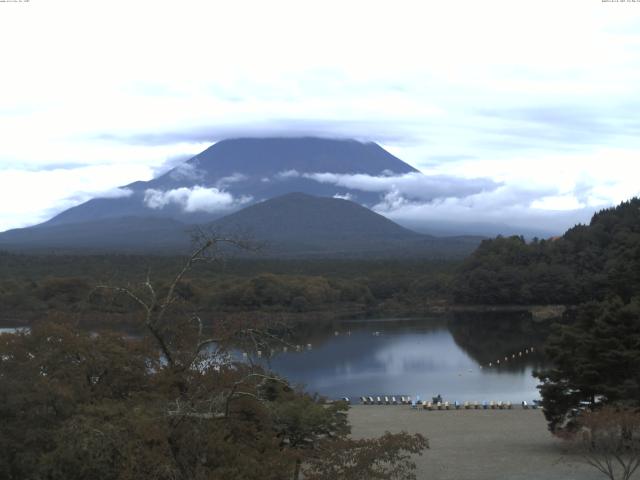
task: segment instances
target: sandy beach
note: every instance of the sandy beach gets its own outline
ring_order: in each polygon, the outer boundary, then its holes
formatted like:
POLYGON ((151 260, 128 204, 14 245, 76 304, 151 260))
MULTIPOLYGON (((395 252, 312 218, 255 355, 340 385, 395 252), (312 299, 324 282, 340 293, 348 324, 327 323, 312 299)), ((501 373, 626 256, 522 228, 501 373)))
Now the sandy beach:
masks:
POLYGON ((353 438, 377 436, 387 431, 394 433, 404 430, 410 433, 421 433, 429 439, 430 448, 416 458, 419 479, 440 480, 538 480, 595 480, 604 478, 599 472, 584 463, 579 456, 569 453, 565 443, 552 437, 548 430, 541 410, 524 410, 518 406, 511 410, 465 410, 431 411, 412 409, 408 406, 379 406, 353 405, 349 412, 353 438))

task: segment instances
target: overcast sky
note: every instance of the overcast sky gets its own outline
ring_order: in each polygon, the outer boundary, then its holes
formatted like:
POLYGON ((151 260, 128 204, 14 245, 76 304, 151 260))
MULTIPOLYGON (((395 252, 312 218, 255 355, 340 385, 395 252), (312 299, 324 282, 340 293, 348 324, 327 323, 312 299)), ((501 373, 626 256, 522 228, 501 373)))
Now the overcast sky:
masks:
POLYGON ((640 193, 640 2, 611 3, 600 0, 495 0, 395 2, 321 1, 113 1, 106 2, 32 0, 26 3, 0 2, 1 65, 0 86, 0 230, 38 223, 93 196, 113 194, 115 187, 137 180, 145 180, 224 137, 315 134, 375 141, 428 176, 437 175, 493 185, 490 189, 458 195, 452 192, 426 202, 404 201, 401 191, 391 192, 377 209, 395 219, 425 218, 501 222, 562 229, 576 221, 587 221, 594 209, 620 202, 640 193))

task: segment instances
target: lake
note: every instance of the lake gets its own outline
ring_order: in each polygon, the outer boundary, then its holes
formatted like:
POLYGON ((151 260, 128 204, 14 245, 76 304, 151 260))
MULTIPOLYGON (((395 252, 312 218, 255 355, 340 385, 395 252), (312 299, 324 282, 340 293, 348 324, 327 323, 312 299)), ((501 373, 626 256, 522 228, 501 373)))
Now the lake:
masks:
MULTIPOLYGON (((522 313, 492 313, 460 314, 444 318, 361 320, 301 323, 295 330, 296 334, 290 341, 292 347, 276 349, 270 357, 254 358, 258 363, 286 378, 293 384, 304 385, 307 391, 334 399, 345 397, 407 395, 429 400, 439 394, 447 401, 507 401, 518 403, 540 398, 532 372, 545 366, 541 353, 547 327, 533 322, 527 314, 522 313)), ((11 333, 17 329, 1 328, 0 333, 11 333)), ((243 358, 238 352, 236 359, 243 358)))
POLYGON ((545 365, 539 352, 544 335, 532 328, 529 322, 519 319, 493 318, 484 319, 450 318, 442 319, 353 321, 337 322, 303 333, 296 339, 302 351, 289 348, 285 352, 277 350, 269 360, 262 359, 261 363, 296 384, 303 384, 309 392, 315 392, 330 398, 388 395, 409 395, 429 400, 438 394, 448 401, 505 401, 518 402, 538 399, 537 381, 531 373, 545 365))

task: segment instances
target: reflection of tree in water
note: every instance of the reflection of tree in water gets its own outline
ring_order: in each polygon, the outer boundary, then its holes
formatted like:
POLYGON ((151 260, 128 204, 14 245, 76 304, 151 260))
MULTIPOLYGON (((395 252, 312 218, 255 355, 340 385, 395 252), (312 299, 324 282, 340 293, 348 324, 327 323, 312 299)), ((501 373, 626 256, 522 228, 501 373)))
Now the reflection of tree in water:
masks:
POLYGON ((518 311, 516 312, 468 312, 456 313, 450 320, 448 326, 455 343, 467 352, 472 358, 483 366, 487 366, 492 361, 494 368, 512 371, 523 371, 526 365, 541 365, 544 361, 544 356, 542 352, 544 342, 549 331, 550 322, 533 321, 530 311, 518 311), (534 347, 534 353, 525 354, 524 349, 534 347), (500 366, 496 367, 496 362, 500 358, 500 366), (523 357, 518 356, 519 351, 523 351, 523 357), (504 357, 508 357, 508 361, 504 362, 504 357), (512 359, 514 353, 516 358, 512 359))
POLYGON ((287 339, 290 343, 305 346, 310 343, 314 349, 333 340, 336 335, 341 336, 365 332, 372 334, 378 332, 382 335, 389 335, 405 333, 428 332, 447 329, 447 319, 437 318, 415 319, 389 318, 382 319, 350 320, 317 320, 305 321, 294 324, 290 324, 287 339))

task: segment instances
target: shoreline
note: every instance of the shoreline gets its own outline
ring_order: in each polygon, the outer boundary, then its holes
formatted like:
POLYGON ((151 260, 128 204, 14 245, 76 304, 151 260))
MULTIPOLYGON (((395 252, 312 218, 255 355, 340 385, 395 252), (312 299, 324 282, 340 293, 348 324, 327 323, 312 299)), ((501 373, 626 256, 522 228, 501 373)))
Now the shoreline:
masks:
MULTIPOLYGON (((447 315, 458 313, 508 313, 529 312, 534 321, 544 321, 560 318, 567 307, 563 305, 476 305, 450 304, 444 303, 426 306, 412 310, 404 308, 378 309, 332 309, 303 312, 251 310, 225 311, 215 311, 205 312, 212 317, 232 318, 241 315, 256 315, 262 317, 271 317, 297 324, 331 322, 390 321, 414 321, 434 317, 445 320, 447 315)), ((98 311, 84 312, 87 317, 85 322, 90 326, 102 327, 117 326, 130 326, 138 323, 136 313, 116 314, 98 311)), ((6 317, 0 317, 0 327, 14 327, 29 326, 38 321, 45 319, 50 312, 46 311, 39 312, 31 311, 16 311, 8 313, 6 317)))

